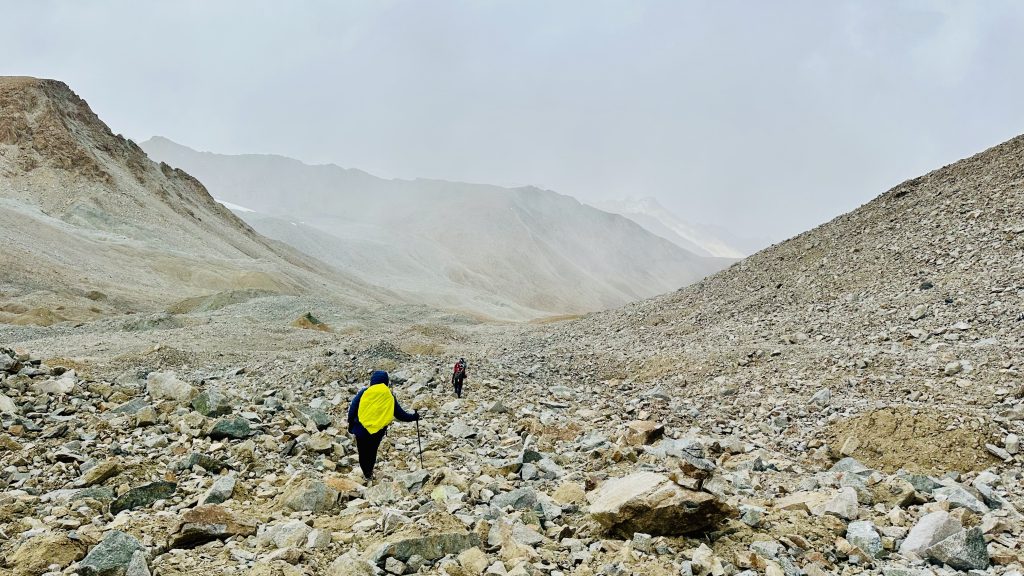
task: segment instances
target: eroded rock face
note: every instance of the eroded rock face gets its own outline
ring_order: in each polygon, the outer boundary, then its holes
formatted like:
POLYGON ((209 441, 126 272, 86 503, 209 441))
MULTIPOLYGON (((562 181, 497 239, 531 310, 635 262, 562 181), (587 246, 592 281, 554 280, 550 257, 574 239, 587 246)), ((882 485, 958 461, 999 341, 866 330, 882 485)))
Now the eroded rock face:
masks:
POLYGON ((632 537, 632 533, 639 532, 654 535, 680 535, 697 533, 711 529, 723 520, 732 512, 729 506, 711 494, 682 488, 665 476, 651 472, 639 472, 620 478, 608 480, 596 490, 587 495, 590 516, 611 533, 624 537, 632 537))

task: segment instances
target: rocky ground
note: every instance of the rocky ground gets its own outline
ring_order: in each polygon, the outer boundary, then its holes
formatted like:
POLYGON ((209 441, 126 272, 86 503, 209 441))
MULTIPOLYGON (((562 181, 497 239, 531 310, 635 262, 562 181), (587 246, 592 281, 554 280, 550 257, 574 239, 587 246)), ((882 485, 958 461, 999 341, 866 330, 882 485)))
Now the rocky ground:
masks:
POLYGON ((1021 461, 1018 438, 1024 405, 1010 388, 985 410, 945 410, 946 381, 937 379, 928 397, 884 399, 891 387, 828 386, 798 378, 784 384, 762 372, 748 383, 735 380, 736 370, 810 370, 812 347, 797 342, 737 360, 728 346, 729 368, 720 368, 711 354, 685 369, 647 366, 648 374, 619 361, 619 351, 588 342, 587 320, 545 325, 493 325, 434 315, 390 323, 327 309, 328 303, 264 297, 205 313, 162 315, 78 326, 4 329, 5 341, 17 343, 0 354, 0 458, 0 557, 11 574, 361 574, 715 574, 946 573, 975 569, 1005 575, 1021 569, 1021 461), (346 431, 346 403, 376 367, 391 370, 400 402, 423 412, 421 467, 415 425, 395 423, 382 447, 378 481, 367 487, 358 472, 353 441, 346 431), (471 359, 465 399, 454 399, 447 383, 448 364, 459 354, 471 359), (291 327, 302 306, 313 306, 326 330, 291 327))

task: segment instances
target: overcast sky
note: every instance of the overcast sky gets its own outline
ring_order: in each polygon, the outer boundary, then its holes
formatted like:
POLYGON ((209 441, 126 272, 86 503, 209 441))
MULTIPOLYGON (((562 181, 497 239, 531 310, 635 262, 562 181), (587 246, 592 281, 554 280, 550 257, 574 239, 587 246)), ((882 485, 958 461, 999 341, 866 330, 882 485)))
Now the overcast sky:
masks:
POLYGON ((740 235, 779 240, 814 226, 869 200, 899 182, 1024 133, 1024 1, 921 2, 601 1, 304 1, 0 1, 4 34, 0 73, 57 78, 68 83, 116 131, 139 141, 158 134, 198 149, 227 153, 272 152, 316 163, 330 162, 390 177, 428 177, 512 185, 533 184, 588 200, 652 196, 689 221, 721 225, 740 235))

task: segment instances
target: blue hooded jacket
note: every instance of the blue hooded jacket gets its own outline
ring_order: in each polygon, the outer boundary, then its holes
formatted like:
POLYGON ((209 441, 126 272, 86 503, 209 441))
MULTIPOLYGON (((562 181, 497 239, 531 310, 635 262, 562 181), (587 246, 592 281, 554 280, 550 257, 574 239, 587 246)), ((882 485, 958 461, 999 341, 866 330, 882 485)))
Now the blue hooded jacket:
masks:
MULTIPOLYGON (((359 404, 363 394, 368 387, 363 387, 356 395, 350 404, 348 415, 348 431, 359 438, 365 438, 372 435, 358 420, 358 414, 359 404)), ((416 413, 408 413, 401 407, 396 397, 394 405, 394 418, 400 421, 407 422, 419 420, 419 415, 416 413)), ((375 371, 371 376, 370 385, 379 384, 389 384, 389 377, 386 371, 375 371)), ((386 434, 387 426, 375 433, 381 435, 386 434)))

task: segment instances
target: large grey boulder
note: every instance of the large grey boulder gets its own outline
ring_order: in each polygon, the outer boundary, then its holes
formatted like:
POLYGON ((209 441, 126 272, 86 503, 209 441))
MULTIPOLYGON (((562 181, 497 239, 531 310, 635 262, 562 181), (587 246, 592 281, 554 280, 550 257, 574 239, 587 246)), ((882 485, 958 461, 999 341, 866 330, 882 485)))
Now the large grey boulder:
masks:
POLYGON ((964 487, 960 485, 951 485, 935 489, 932 493, 936 501, 948 501, 950 508, 965 508, 978 514, 984 514, 990 511, 987 505, 964 487))
POLYGON ((899 552, 905 556, 913 555, 919 558, 924 558, 927 551, 931 546, 963 529, 961 523, 947 512, 939 510, 928 514, 922 517, 910 531, 900 547, 899 552))
POLYGON ((871 556, 877 558, 883 549, 881 538, 879 534, 872 523, 868 521, 854 521, 849 524, 847 530, 846 539, 852 544, 871 556))
POLYGON ((200 499, 200 504, 219 504, 224 502, 232 497, 237 482, 235 477, 231 475, 224 475, 218 477, 212 485, 204 494, 200 499))
POLYGON ((496 495, 491 499, 490 504, 499 508, 511 507, 520 510, 529 510, 538 507, 538 500, 537 493, 531 488, 526 487, 513 490, 496 495))
POLYGON ((18 363, 15 358, 5 352, 0 352, 0 372, 16 372, 18 365, 18 363))
POLYGON ((216 388, 211 387, 202 392, 192 399, 191 405, 195 411, 205 416, 210 417, 226 416, 232 412, 232 407, 228 398, 223 392, 216 388))
POLYGON ((88 554, 79 564, 78 571, 82 576, 122 576, 126 573, 136 551, 144 550, 142 544, 135 538, 123 532, 115 530, 106 533, 103 539, 88 554))
POLYGON ((242 439, 246 438, 252 434, 252 429, 248 421, 244 418, 240 416, 227 416, 219 419, 212 425, 208 433, 209 437, 214 440, 223 439, 242 439))
POLYGON ((982 570, 988 568, 990 561, 982 531, 978 526, 966 530, 962 530, 942 540, 928 549, 927 555, 930 559, 935 560, 961 571, 982 570))
POLYGON ((158 500, 165 500, 173 496, 178 486, 174 483, 159 481, 130 489, 124 494, 113 501, 110 507, 110 513, 115 515, 122 511, 145 507, 148 507, 158 500))
POLYGON ((630 539, 633 533, 638 532, 654 535, 684 535, 709 530, 732 513, 731 508, 711 494, 684 489, 663 475, 645 471, 606 481, 596 490, 587 495, 590 516, 610 533, 630 539))

